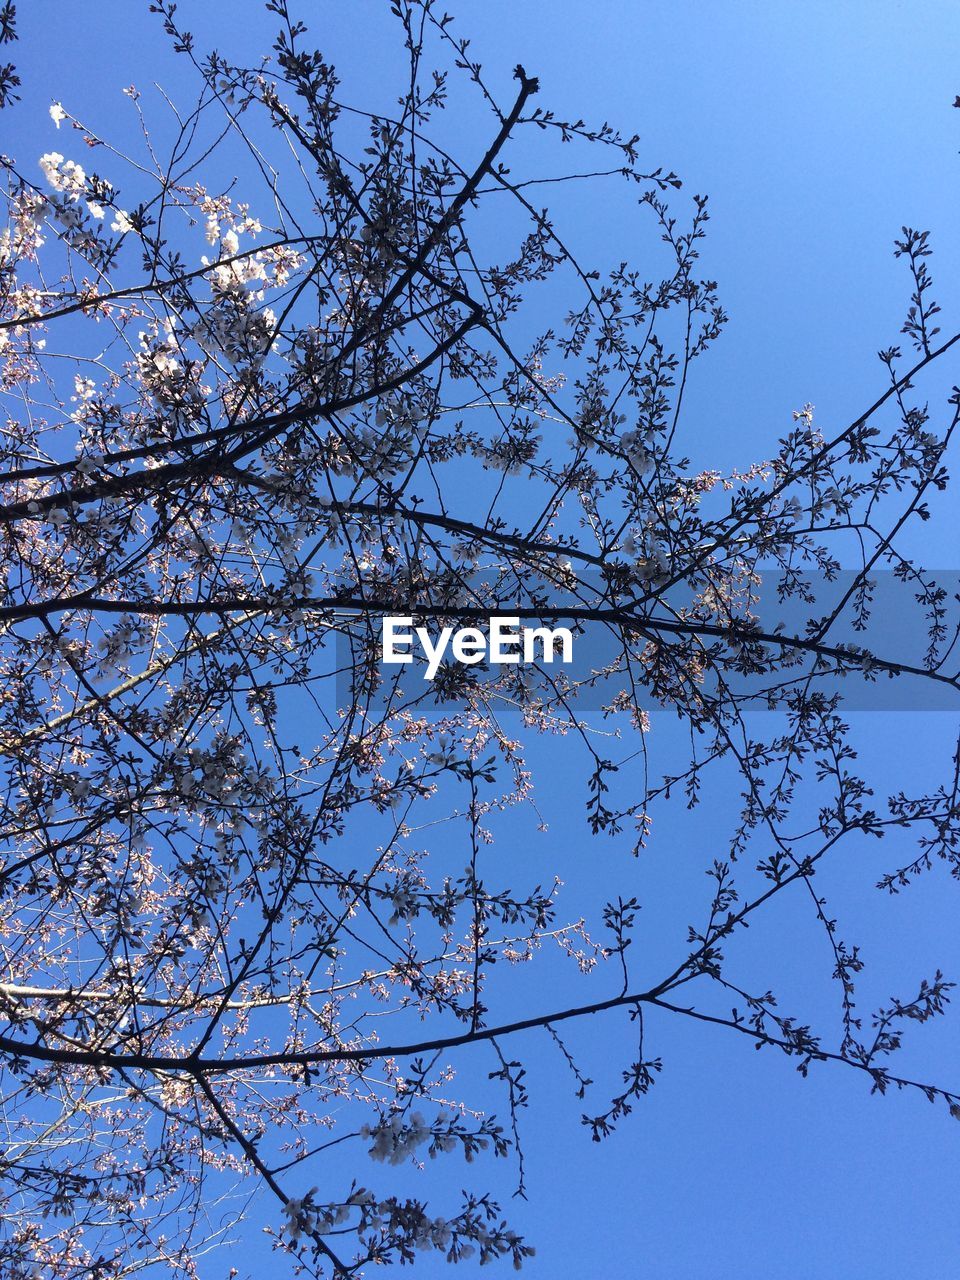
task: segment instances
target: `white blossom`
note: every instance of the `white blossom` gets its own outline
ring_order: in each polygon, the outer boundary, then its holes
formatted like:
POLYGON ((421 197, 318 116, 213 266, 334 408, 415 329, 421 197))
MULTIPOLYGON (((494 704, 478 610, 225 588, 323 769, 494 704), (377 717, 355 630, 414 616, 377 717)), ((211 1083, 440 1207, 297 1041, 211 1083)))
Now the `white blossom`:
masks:
POLYGON ((799 521, 803 513, 803 508, 797 496, 791 496, 784 504, 781 514, 795 523, 799 521))
POLYGON ((49 185, 58 190, 62 190, 62 180, 59 169, 64 160, 64 156, 57 152, 49 152, 40 157, 39 165, 49 185))
POLYGON ((395 1165, 402 1164, 421 1145, 429 1139, 431 1132, 422 1113, 414 1112, 405 1126, 402 1115, 396 1114, 386 1123, 375 1128, 366 1125, 361 1131, 363 1136, 373 1138, 373 1144, 369 1151, 370 1157, 377 1161, 395 1165))
POLYGON ((67 161, 60 152, 47 152, 40 158, 39 165, 48 183, 54 190, 65 193, 72 198, 78 198, 84 189, 86 182, 86 174, 82 167, 73 161, 67 161))

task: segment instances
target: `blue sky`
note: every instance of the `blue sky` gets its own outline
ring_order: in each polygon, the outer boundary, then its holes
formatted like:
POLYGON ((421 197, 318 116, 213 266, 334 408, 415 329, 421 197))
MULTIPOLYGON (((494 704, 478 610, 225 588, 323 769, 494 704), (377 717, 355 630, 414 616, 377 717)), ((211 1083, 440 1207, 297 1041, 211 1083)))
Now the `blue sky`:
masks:
MULTIPOLYGON (((640 132, 644 154, 682 175, 686 190, 710 193, 713 219, 703 257, 732 321, 694 384, 687 414, 687 449, 704 465, 745 465, 772 449, 794 410, 809 400, 825 426, 840 426, 875 398, 884 378, 875 351, 896 341, 907 300, 907 274, 891 253, 902 223, 931 228, 947 328, 958 319, 951 287, 960 266, 958 187, 960 9, 949 3, 615 3, 610 0, 472 0, 450 5, 505 99, 515 62, 542 79, 542 104, 640 132)), ((871 1098, 854 1074, 822 1068, 802 1082, 789 1061, 750 1049, 729 1033, 651 1017, 647 1034, 666 1067, 657 1086, 613 1139, 596 1147, 580 1127, 571 1081, 548 1044, 528 1046, 532 1103, 525 1123, 529 1202, 510 1211, 539 1249, 526 1271, 533 1280, 569 1275, 595 1280, 833 1277, 938 1280, 960 1270, 956 1201, 959 1128, 917 1097, 871 1098)), ((589 840, 580 796, 546 745, 532 748, 544 778, 539 799, 552 828, 545 837, 519 819, 498 846, 519 877, 563 877, 573 915, 623 887, 643 897, 651 954, 681 938, 708 849, 736 803, 721 783, 700 812, 671 819, 642 863, 631 863, 624 844, 589 840)), ((56 0, 22 4, 17 63, 24 80, 24 103, 1 119, 4 149, 24 158, 59 144, 45 110, 51 97, 103 127, 122 103, 121 86, 158 80, 175 93, 184 76, 143 3, 109 0, 64 6, 56 0)), ((892 903, 872 891, 878 868, 872 851, 853 846, 828 881, 835 912, 846 914, 872 965, 865 1008, 903 986, 891 957, 908 955, 918 977, 938 966, 960 975, 956 923, 957 885, 938 872, 892 903)), ((863 715, 856 723, 867 763, 898 786, 904 772, 921 786, 951 749, 954 715, 863 715)), ((386 3, 304 4, 315 37, 356 88, 391 73, 386 3)), ((269 27, 253 0, 182 0, 181 15, 202 46, 249 57, 269 27)), ((588 202, 573 194, 556 201, 573 242, 589 247, 599 234, 623 258, 641 250, 651 235, 628 200, 588 202)), ((631 1045, 622 1026, 597 1019, 574 1034, 587 1071, 613 1088, 631 1045)), ((787 909, 752 941, 785 976, 812 954, 807 927, 787 909)), ((958 1061, 956 1033, 950 1023, 920 1029, 908 1066, 958 1061)), ((956 566, 956 521, 943 526, 928 563, 956 566)), ((546 996, 542 989, 505 996, 504 1013, 546 996)), ((425 1260, 422 1275, 440 1274, 441 1263, 425 1260)))

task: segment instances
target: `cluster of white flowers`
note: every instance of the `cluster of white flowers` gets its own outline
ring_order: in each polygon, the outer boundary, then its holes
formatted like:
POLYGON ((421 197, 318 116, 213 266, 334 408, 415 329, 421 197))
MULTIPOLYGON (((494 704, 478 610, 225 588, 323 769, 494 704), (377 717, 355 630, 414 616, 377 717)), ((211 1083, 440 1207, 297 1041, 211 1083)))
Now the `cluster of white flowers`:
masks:
POLYGON ((373 1138, 373 1144, 368 1152, 372 1159, 394 1165, 400 1165, 431 1137, 431 1130, 422 1114, 414 1111, 406 1124, 401 1114, 396 1114, 386 1123, 375 1128, 365 1125, 361 1131, 361 1136, 373 1138))
MULTIPOLYGON (((83 167, 73 161, 67 161, 60 152, 48 152, 40 158, 39 165, 49 186, 56 193, 48 203, 53 217, 69 231, 80 226, 82 219, 80 200, 87 190, 87 176, 83 167)), ((87 200, 87 207, 94 216, 103 217, 103 209, 98 203, 87 200)))
POLYGON ((644 584, 655 583, 666 577, 669 571, 669 560, 667 550, 661 541, 648 530, 639 531, 632 528, 624 537, 621 544, 624 552, 633 562, 633 575, 637 581, 644 584))
POLYGON ((16 258, 32 258, 44 242, 40 232, 44 216, 49 204, 43 195, 25 188, 13 197, 10 204, 10 224, 0 235, 0 266, 16 258))
POLYGON ((80 655, 81 647, 77 641, 70 638, 64 634, 41 641, 38 647, 40 654, 36 664, 37 671, 43 674, 48 674, 53 667, 55 658, 59 657, 65 660, 67 664, 72 665, 80 655))
POLYGON ((389 427, 412 433, 421 439, 426 433, 428 428, 419 409, 409 398, 398 396, 382 401, 376 410, 375 419, 376 426, 383 428, 389 427))
POLYGON ((81 225, 82 220, 82 213, 77 203, 69 202, 60 202, 54 201, 52 206, 54 218, 69 231, 81 225))
MULTIPOLYGON (((350 1202, 361 1206, 364 1214, 361 1231, 373 1233, 391 1229, 397 1215, 397 1210, 401 1208, 406 1241, 418 1250, 427 1251, 434 1250, 447 1251, 457 1234, 457 1260, 465 1261, 474 1256, 479 1246, 481 1265, 492 1261, 498 1256, 517 1249, 521 1244, 520 1236, 510 1230, 490 1230, 480 1221, 449 1220, 443 1217, 431 1217, 421 1205, 411 1202, 398 1206, 396 1202, 384 1201, 377 1203, 370 1193, 361 1191, 362 1199, 355 1195, 350 1202)), ((515 1265, 518 1269, 521 1261, 515 1251, 515 1265)))
POLYGON ((447 735, 441 735, 434 747, 426 756, 427 762, 438 767, 445 767, 455 762, 456 758, 456 752, 454 743, 447 735))
POLYGON ((392 925, 396 925, 401 920, 410 920, 416 918, 420 912, 420 903, 411 888, 409 882, 399 881, 390 893, 390 901, 393 907, 393 912, 388 922, 392 925))
POLYGON ((133 658, 141 638, 140 627, 128 617, 122 616, 116 627, 102 636, 98 641, 97 646, 100 656, 98 665, 100 672, 105 673, 122 670, 133 658))
MULTIPOLYGON (((60 507, 52 507, 46 514, 47 523, 58 529, 63 527, 69 522, 70 512, 68 509, 60 507)), ((30 506, 35 507, 39 510, 38 504, 32 502, 30 506)))
POLYGON ((270 308, 254 309, 234 296, 233 305, 214 304, 190 330, 190 336, 208 351, 219 351, 231 364, 260 363, 265 357, 274 338, 277 317, 270 308))
MULTIPOLYGON (((87 175, 82 166, 71 160, 66 160, 60 152, 49 152, 40 157, 39 165, 48 184, 56 194, 49 203, 53 216, 68 230, 75 228, 81 223, 82 215, 80 204, 81 197, 87 196, 85 203, 89 213, 97 222, 102 222, 106 216, 105 209, 99 201, 88 194, 87 175)), ((110 229, 121 236, 136 229, 128 213, 116 207, 110 229)), ((42 209, 48 202, 42 197, 34 196, 34 201, 39 201, 42 209)))
MULTIPOLYGON (((415 1248, 423 1251, 448 1249, 452 1238, 452 1224, 443 1217, 432 1217, 423 1212, 413 1232, 411 1242, 415 1248)), ((380 1230, 384 1224, 383 1219, 377 1214, 368 1220, 368 1228, 372 1230, 380 1230)), ((460 1250, 460 1257, 465 1260, 475 1253, 474 1247, 468 1244, 462 1244, 460 1250)), ((381 1212, 386 1213, 391 1207, 385 1203, 381 1206, 381 1212)))
MULTIPOLYGON (((418 1205, 418 1220, 412 1234, 412 1244, 420 1250, 445 1249, 449 1247, 453 1233, 453 1223, 442 1217, 431 1217, 418 1205)), ((362 1231, 372 1233, 381 1232, 388 1226, 396 1208, 395 1204, 386 1200, 378 1202, 374 1193, 361 1187, 350 1196, 348 1204, 361 1210, 363 1215, 362 1231)), ((464 1246, 464 1258, 469 1256, 475 1251, 469 1246, 464 1246)), ((405 1216, 408 1222, 412 1205, 408 1205, 405 1216)))
MULTIPOLYGON (((226 262, 216 260, 212 262, 205 254, 201 259, 203 265, 210 268, 209 276, 215 292, 239 294, 245 286, 254 282, 264 283, 268 281, 268 272, 266 262, 260 252, 226 262)), ((239 244, 235 235, 231 231, 234 243, 227 250, 227 256, 231 257, 239 252, 239 244)), ((259 300, 263 296, 261 291, 255 291, 254 296, 259 300)))
MULTIPOLYGON (((219 241, 221 251, 217 258, 211 259, 205 255, 200 259, 203 265, 211 268, 210 277, 215 289, 221 292, 235 292, 254 282, 282 287, 293 272, 302 265, 303 257, 290 247, 283 245, 272 246, 260 251, 247 253, 239 261, 223 261, 235 258, 241 253, 240 235, 247 234, 254 236, 263 231, 260 222, 248 216, 238 220, 224 231, 221 219, 226 215, 218 206, 208 213, 206 224, 206 240, 213 246, 219 241)), ((254 294, 260 300, 263 295, 262 290, 254 294)))
POLYGON ((254 236, 262 232, 262 225, 259 220, 250 216, 247 205, 239 205, 236 216, 231 212, 229 200, 225 197, 218 199, 205 198, 201 202, 201 210, 206 214, 205 231, 205 238, 210 245, 215 245, 220 239, 227 253, 232 254, 238 251, 238 234, 248 234, 254 236), (224 221, 228 223, 228 231, 223 231, 224 221))
POLYGON ((824 508, 837 514, 841 513, 844 504, 842 495, 836 487, 831 487, 822 493, 822 501, 824 508))
POLYGON ((480 544, 466 540, 461 540, 454 544, 451 554, 452 560, 467 569, 472 569, 476 567, 479 561, 480 544))
POLYGON ((142 376, 147 376, 146 372, 148 368, 151 375, 155 373, 159 375, 161 379, 166 380, 179 371, 180 367, 179 361, 167 351, 155 350, 145 355, 141 353, 138 357, 142 376))
POLYGON ((69 161, 59 152, 49 152, 40 157, 39 165, 49 186, 55 191, 62 193, 73 199, 79 199, 86 187, 86 174, 82 167, 73 161, 69 161))
POLYGON ((268 288, 282 287, 302 264, 303 257, 289 246, 281 245, 242 254, 241 235, 255 236, 264 230, 259 220, 250 216, 247 205, 239 205, 235 212, 227 197, 212 198, 199 188, 196 198, 205 219, 205 238, 210 245, 220 247, 216 256, 201 256, 213 293, 212 304, 184 335, 194 340, 209 354, 220 354, 233 364, 260 364, 273 341, 276 317, 272 309, 260 306, 268 288))
MULTIPOLYGON (((318 1189, 314 1186, 302 1197, 288 1200, 281 1211, 286 1219, 280 1233, 296 1248, 303 1238, 326 1234, 334 1227, 346 1221, 352 1208, 360 1211, 361 1217, 360 1229, 363 1236, 391 1231, 401 1209, 406 1239, 417 1251, 448 1250, 458 1229, 463 1235, 464 1227, 441 1216, 430 1216, 421 1205, 411 1201, 401 1205, 391 1200, 378 1200, 374 1193, 362 1187, 353 1192, 345 1204, 318 1205, 314 1199, 318 1189)), ((482 1251, 486 1260, 520 1243, 518 1235, 510 1231, 491 1234, 482 1223, 470 1224, 469 1234, 482 1251)), ((475 1245, 462 1240, 457 1253, 463 1261, 477 1253, 475 1245)))
POLYGON ((299 561, 303 540, 301 532, 297 526, 291 528, 287 527, 278 529, 276 535, 276 546, 279 559, 285 570, 294 571, 300 568, 299 561))
MULTIPOLYGON (((413 1239, 414 1247, 427 1252, 432 1249, 443 1250, 447 1249, 450 1245, 452 1234, 451 1224, 445 1219, 441 1217, 432 1218, 424 1214, 416 1229, 413 1239)), ((473 1247, 465 1244, 461 1248, 461 1257, 466 1258, 472 1255, 474 1251, 473 1247)))
POLYGON ((82 376, 78 374, 74 376, 74 395, 70 398, 75 402, 79 402, 83 403, 93 398, 96 391, 96 385, 94 380, 82 376))
POLYGON ((272 282, 274 287, 281 288, 285 286, 293 275, 303 266, 304 257, 290 246, 282 245, 276 245, 262 251, 260 256, 270 267, 272 271, 272 282))
POLYGON ((173 321, 168 318, 151 332, 142 331, 138 334, 142 349, 136 357, 139 376, 147 392, 163 395, 169 390, 171 382, 182 369, 175 353, 179 350, 173 321))
POLYGON ((348 1205, 319 1206, 314 1203, 313 1198, 319 1188, 313 1187, 301 1198, 292 1198, 286 1202, 282 1210, 287 1220, 280 1233, 287 1236, 293 1245, 297 1246, 302 1236, 310 1237, 327 1233, 335 1226, 346 1220, 349 1214, 348 1205))
POLYGON ((621 438, 621 446, 627 459, 635 471, 642 477, 651 473, 655 466, 655 458, 650 447, 651 441, 649 432, 644 434, 638 431, 632 431, 624 434, 621 438))
POLYGON ((784 502, 781 512, 781 515, 785 517, 794 523, 798 523, 803 514, 803 506, 797 496, 792 496, 784 502))
POLYGON ((232 811, 242 811, 253 826, 252 809, 263 802, 270 787, 268 776, 262 774, 241 749, 239 739, 223 736, 209 749, 197 747, 176 753, 171 762, 172 775, 179 795, 186 798, 200 797, 207 803, 230 806, 232 811))
POLYGON ((354 442, 361 463, 370 475, 392 476, 406 467, 415 450, 413 432, 397 425, 394 430, 386 431, 375 427, 363 426, 355 433, 354 442))
POLYGON ((162 1105, 166 1108, 172 1110, 185 1108, 194 1100, 194 1083, 192 1079, 187 1077, 165 1075, 161 1080, 159 1095, 162 1105))
POLYGON ((516 476, 521 474, 525 463, 529 461, 535 452, 535 444, 532 448, 527 447, 527 443, 508 439, 483 449, 484 463, 490 468, 507 476, 516 476))
POLYGON ((216 554, 217 548, 215 543, 204 538, 202 531, 188 527, 177 534, 177 549, 183 559, 211 557, 216 554))

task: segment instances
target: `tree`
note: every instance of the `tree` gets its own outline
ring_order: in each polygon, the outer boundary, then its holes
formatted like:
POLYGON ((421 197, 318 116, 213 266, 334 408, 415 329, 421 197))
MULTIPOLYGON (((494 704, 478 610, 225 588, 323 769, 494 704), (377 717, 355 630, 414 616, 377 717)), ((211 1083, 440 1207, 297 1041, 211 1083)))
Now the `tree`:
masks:
POLYGON ((249 69, 198 51, 167 0, 150 5, 199 85, 190 110, 128 94, 144 135, 131 156, 55 102, 65 152, 6 166, 9 226, 0 245, 0 343, 6 416, 2 503, 3 970, 0 1051, 11 1139, 4 1155, 4 1275, 117 1278, 149 1267, 189 1276, 243 1213, 263 1221, 295 1270, 338 1277, 426 1252, 520 1263, 532 1250, 480 1185, 459 1203, 427 1201, 403 1165, 503 1155, 522 1177, 523 1045, 550 1038, 568 1063, 590 1136, 603 1140, 652 1086, 662 1065, 644 1018, 655 1012, 717 1024, 808 1069, 847 1068, 875 1091, 915 1089, 958 1116, 960 1097, 944 1083, 900 1075, 893 1060, 908 1024, 943 1014, 952 984, 938 970, 867 1016, 855 1004, 860 952, 845 940, 815 877, 840 850, 890 837, 913 846, 879 881, 893 894, 942 861, 958 875, 958 753, 925 793, 876 797, 842 710, 848 690, 881 681, 957 690, 948 587, 901 549, 912 525, 934 514, 959 409, 956 389, 931 408, 913 393, 958 343, 937 331, 926 233, 905 229, 895 248, 913 275, 904 344, 881 352, 885 384, 854 422, 826 436, 804 405, 772 456, 743 473, 696 472, 681 451, 684 387, 727 319, 698 259, 709 207, 700 195, 671 212, 676 174, 644 166, 637 137, 553 116, 523 66, 504 106, 451 20, 428 0, 393 5, 409 86, 393 114, 355 106, 285 0, 269 0, 278 31, 270 61, 249 69), (672 963, 655 975, 630 952, 642 903, 617 896, 592 924, 513 864, 508 879, 489 849, 536 800, 526 755, 544 735, 583 766, 586 841, 615 836, 640 858, 656 814, 717 784, 740 789, 740 819, 704 863, 710 886, 672 963), (446 662, 431 683, 380 663, 380 622, 389 614, 436 629, 505 616, 573 627, 587 666, 570 671, 546 660, 490 669, 446 662), (744 931, 786 898, 804 898, 829 950, 841 1029, 783 1013, 744 931), (621 181, 657 230, 641 265, 582 263, 539 200, 541 184, 621 181), (629 1021, 638 1047, 611 1098, 581 1072, 567 1029, 597 1014, 629 1021), (547 965, 550 945, 594 983, 589 1001, 545 995, 519 1016, 500 1013, 519 965, 547 965), (926 652, 891 657, 871 623, 882 570, 926 623, 926 652), (504 1120, 489 1114, 487 1094, 458 1093, 450 1067, 469 1052, 490 1076, 504 1120), (689 743, 682 763, 657 752, 649 714, 672 713, 689 743), (490 122, 485 153, 460 155, 459 122, 479 109, 490 122), (522 138, 526 178, 508 163, 522 138))

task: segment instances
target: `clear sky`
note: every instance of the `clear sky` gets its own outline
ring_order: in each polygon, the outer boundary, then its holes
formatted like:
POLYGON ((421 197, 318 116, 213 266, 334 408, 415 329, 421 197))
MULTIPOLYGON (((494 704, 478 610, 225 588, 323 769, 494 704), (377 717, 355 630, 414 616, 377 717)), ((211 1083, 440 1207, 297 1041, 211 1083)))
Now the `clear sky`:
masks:
MULTIPOLYGON (((770 450, 795 409, 810 401, 826 427, 848 421, 884 387, 876 350, 896 341, 908 297, 907 274, 891 253, 902 223, 930 228, 947 327, 958 327, 960 114, 950 107, 960 88, 960 6, 923 0, 620 2, 605 0, 449 0, 504 99, 517 61, 542 79, 542 105, 637 131, 650 164, 676 169, 688 190, 711 194, 713 218, 704 258, 732 321, 691 393, 686 446, 705 465, 745 465, 770 450)), ((753 1279, 943 1280, 960 1272, 957 1196, 960 1128, 917 1097, 871 1098, 855 1074, 821 1067, 803 1082, 789 1060, 754 1051, 728 1032, 651 1019, 650 1033, 665 1065, 661 1081, 610 1141, 591 1145, 560 1058, 544 1042, 527 1045, 532 1102, 525 1120, 528 1201, 509 1210, 539 1250, 526 1269, 532 1280, 753 1279)), ((1 147, 24 161, 61 143, 45 111, 51 98, 106 128, 124 85, 158 80, 175 95, 184 71, 164 48, 158 22, 138 0, 30 0, 20 6, 20 42, 13 53, 24 81, 23 104, 0 115, 1 147)), ((644 899, 651 951, 680 936, 689 916, 684 893, 702 884, 703 852, 737 799, 721 793, 666 832, 640 866, 616 842, 592 843, 547 748, 533 748, 543 773, 541 804, 552 825, 547 838, 520 824, 500 846, 522 875, 565 878, 572 915, 623 887, 644 899)), ((878 866, 856 845, 830 881, 835 909, 848 911, 874 970, 865 1008, 900 990, 903 981, 885 959, 891 943, 925 975, 938 965, 960 976, 956 883, 938 873, 892 904, 872 891, 878 866)), ((309 2, 302 6, 317 41, 359 86, 391 62, 385 1, 309 2)), ((861 718, 864 751, 871 765, 922 782, 949 749, 956 717, 884 713, 861 718)), ((255 0, 182 0, 179 13, 200 44, 243 59, 270 28, 255 0)), ((599 233, 627 259, 650 238, 628 201, 610 204, 557 200, 572 239, 587 246, 599 233)), ((587 1070, 613 1087, 631 1048, 624 1028, 597 1020, 576 1035, 587 1070)), ((921 1072, 925 1062, 960 1061, 955 1023, 923 1028, 904 1065, 921 1072)), ((809 935, 784 914, 758 942, 788 975, 793 954, 809 963, 809 935)), ((956 567, 956 522, 938 547, 940 564, 956 567)), ((417 1274, 439 1275, 443 1263, 427 1258, 417 1274)), ((203 1279, 227 1274, 219 1263, 203 1279)))

